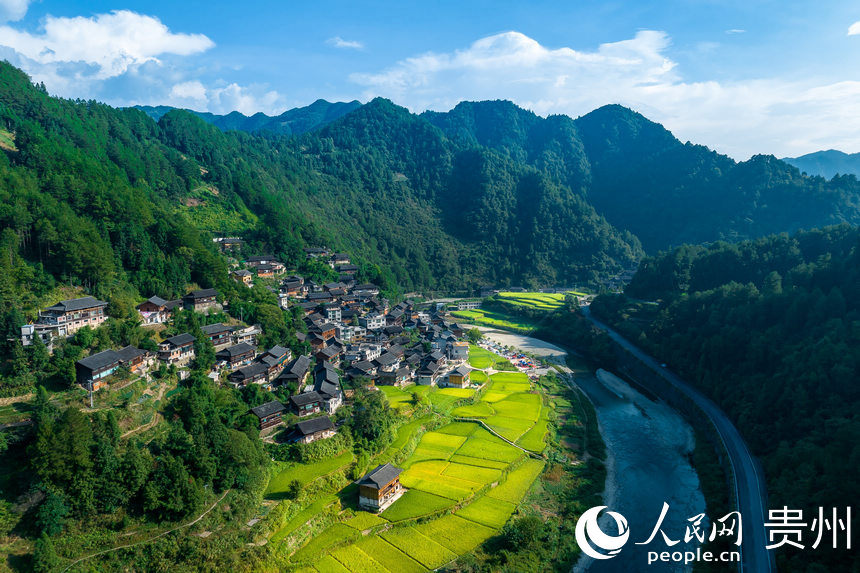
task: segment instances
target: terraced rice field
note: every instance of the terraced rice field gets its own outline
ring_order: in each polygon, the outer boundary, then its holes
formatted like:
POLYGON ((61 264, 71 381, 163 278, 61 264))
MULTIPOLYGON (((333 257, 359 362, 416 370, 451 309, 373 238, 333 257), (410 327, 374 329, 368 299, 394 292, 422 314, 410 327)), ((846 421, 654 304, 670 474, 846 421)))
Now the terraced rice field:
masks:
POLYGON ((526 333, 531 332, 535 327, 536 323, 526 318, 513 316, 495 311, 483 309, 475 309, 477 310, 458 311, 454 311, 450 314, 456 318, 461 319, 484 326, 500 328, 517 332, 526 333))
MULTIPOLYGON (((544 461, 529 458, 523 450, 506 442, 476 422, 456 421, 423 434, 412 454, 402 464, 401 482, 408 492, 379 515, 346 512, 346 517, 315 535, 290 558, 295 566, 312 566, 316 571, 381 572, 420 572, 438 568, 471 551, 498 532, 516 511, 518 505, 542 470, 544 461)), ((504 372, 490 376, 488 390, 473 404, 462 404, 463 399, 474 395, 474 390, 415 388, 416 392, 426 394, 437 409, 450 408, 455 416, 482 419, 492 430, 529 450, 542 451, 547 430, 547 417, 540 394, 535 391, 525 374, 504 372)), ((403 425, 397 439, 401 449, 428 418, 403 425)), ((397 389, 385 389, 386 395, 399 401, 400 393, 412 395, 397 389)), ((305 510, 321 509, 313 506, 305 510)))
POLYGON ((286 492, 292 480, 298 480, 303 486, 321 476, 326 475, 350 464, 354 460, 354 455, 350 450, 346 450, 338 456, 315 463, 294 465, 285 469, 271 480, 265 494, 268 498, 279 498, 286 492))
MULTIPOLYGON (((508 292, 501 292, 493 297, 501 302, 515 306, 520 306, 533 309, 552 311, 562 307, 564 303, 565 294, 559 293, 546 293, 528 292, 524 293, 508 292)), ((585 293, 570 291, 570 293, 579 296, 586 296, 585 293)))

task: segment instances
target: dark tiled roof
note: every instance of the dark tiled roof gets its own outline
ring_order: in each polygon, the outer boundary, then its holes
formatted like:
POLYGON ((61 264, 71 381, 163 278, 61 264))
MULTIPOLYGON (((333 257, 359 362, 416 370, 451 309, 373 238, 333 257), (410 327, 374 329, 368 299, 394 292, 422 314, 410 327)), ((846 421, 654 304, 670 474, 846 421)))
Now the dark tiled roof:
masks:
POLYGON ((168 301, 157 296, 153 296, 148 299, 144 302, 148 302, 153 304, 157 306, 164 306, 166 305, 168 301))
POLYGON ((178 306, 182 303, 181 299, 177 299, 169 301, 165 304, 166 311, 167 310, 171 310, 178 306))
POLYGON ((217 296, 217 290, 213 288, 205 289, 194 290, 187 294, 184 298, 188 298, 195 299, 201 298, 212 297, 217 296))
POLYGON ((127 346, 122 348, 116 352, 118 359, 122 362, 127 362, 132 360, 140 356, 147 354, 147 351, 139 349, 133 346, 127 346))
POLYGON ((203 326, 202 325, 201 329, 204 333, 208 335, 232 331, 232 328, 222 323, 217 323, 209 325, 203 326))
POLYGON ((391 352, 386 352, 377 358, 376 361, 379 365, 384 366, 389 366, 394 364, 399 361, 399 357, 391 352))
POLYGON ((189 343, 193 343, 195 339, 191 334, 187 333, 183 333, 166 339, 166 343, 167 342, 174 346, 181 346, 189 343))
POLYGON ((251 412, 260 418, 266 417, 277 413, 282 412, 287 408, 279 401, 271 401, 251 409, 251 412))
POLYGON ((109 366, 118 362, 119 358, 117 352, 113 350, 107 350, 91 355, 78 361, 76 363, 88 369, 94 371, 109 366))
POLYGON ((461 365, 452 372, 452 373, 457 374, 464 376, 468 375, 470 371, 472 370, 464 365, 461 365))
POLYGON ((80 298, 67 300, 64 300, 48 308, 48 310, 56 310, 64 312, 68 312, 90 308, 101 306, 105 306, 109 303, 102 301, 100 301, 90 296, 80 298))
POLYGON ((245 343, 242 343, 223 349, 217 352, 216 357, 220 358, 224 357, 228 358, 241 355, 255 350, 255 347, 249 344, 245 343))
POLYGON ((400 475, 403 470, 390 464, 378 465, 374 470, 364 476, 357 484, 363 485, 380 489, 392 481, 400 475))
POLYGON ((278 378, 286 378, 288 379, 293 378, 298 379, 303 377, 308 371, 310 367, 310 359, 306 356, 302 355, 290 362, 278 378))
POLYGON ((322 400, 321 396, 315 391, 311 391, 309 392, 305 392, 301 394, 294 395, 290 397, 290 402, 296 406, 303 406, 317 402, 321 402, 322 400))
POLYGON ((295 426, 298 433, 305 436, 335 428, 330 418, 324 416, 315 418, 299 422, 295 426))
POLYGON ((242 380, 251 379, 266 373, 268 369, 266 365, 261 363, 255 363, 239 369, 230 374, 227 378, 242 380))

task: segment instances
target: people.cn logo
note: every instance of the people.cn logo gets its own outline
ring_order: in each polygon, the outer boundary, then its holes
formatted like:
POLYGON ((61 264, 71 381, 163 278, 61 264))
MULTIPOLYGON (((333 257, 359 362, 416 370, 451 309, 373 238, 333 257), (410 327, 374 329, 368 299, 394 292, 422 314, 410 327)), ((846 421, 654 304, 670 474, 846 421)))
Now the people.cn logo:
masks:
POLYGON ((628 540, 630 533, 626 518, 617 512, 607 511, 606 514, 613 518, 618 530, 618 535, 608 535, 599 527, 598 518, 601 511, 608 508, 605 506, 596 506, 584 512, 580 517, 576 525, 575 532, 576 540, 581 550, 587 555, 595 559, 609 559, 617 555, 628 540))

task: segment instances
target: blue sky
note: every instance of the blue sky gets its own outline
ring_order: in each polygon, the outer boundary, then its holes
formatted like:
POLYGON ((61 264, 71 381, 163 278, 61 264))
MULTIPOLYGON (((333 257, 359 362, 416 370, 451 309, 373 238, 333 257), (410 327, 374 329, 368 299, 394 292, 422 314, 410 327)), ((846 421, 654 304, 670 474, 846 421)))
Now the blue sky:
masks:
POLYGON ((276 113, 321 99, 366 101, 379 94, 415 111, 451 109, 460 100, 509 99, 542 115, 561 112, 575 117, 607 103, 622 103, 669 127, 680 139, 701 143, 742 160, 756 153, 795 155, 826 148, 860 152, 860 3, 844 1, 826 2, 703 0, 651 2, 633 1, 495 2, 450 1, 403 6, 389 2, 137 2, 0 0, 0 56, 23 68, 55 94, 73 98, 93 98, 116 105, 166 104, 221 113, 232 111, 276 113))

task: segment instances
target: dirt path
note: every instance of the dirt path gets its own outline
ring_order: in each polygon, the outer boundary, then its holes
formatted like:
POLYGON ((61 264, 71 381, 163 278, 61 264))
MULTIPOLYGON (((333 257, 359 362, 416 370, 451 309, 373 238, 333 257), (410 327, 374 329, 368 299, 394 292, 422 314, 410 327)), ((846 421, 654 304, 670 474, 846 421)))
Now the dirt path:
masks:
POLYGON ((24 395, 0 398, 0 406, 5 406, 13 404, 19 402, 27 402, 34 398, 35 394, 29 393, 24 395))
POLYGON ((73 561, 62 570, 64 572, 82 561, 118 550, 125 549, 150 542, 167 535, 178 530, 189 527, 197 523, 215 508, 226 496, 231 490, 227 489, 218 500, 217 500, 205 511, 194 520, 186 524, 175 527, 162 533, 148 539, 129 544, 116 547, 91 554, 77 559, 73 561))
MULTIPOLYGON (((155 412, 151 421, 146 424, 139 426, 128 431, 121 435, 120 438, 125 438, 135 433, 149 429, 155 426, 161 419, 161 415, 159 412, 155 412)), ((165 392, 166 386, 161 384, 158 395, 154 401, 158 401, 162 399, 165 392)))

